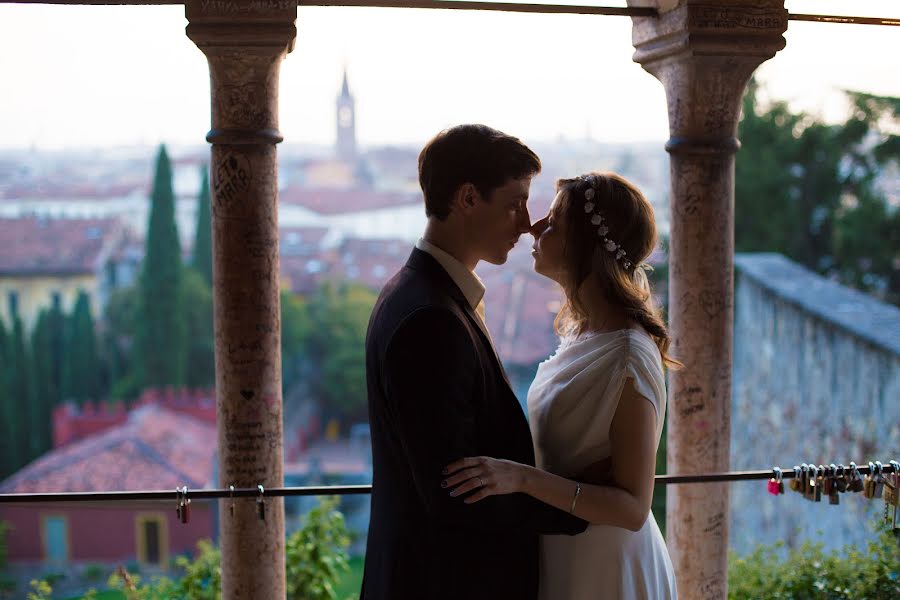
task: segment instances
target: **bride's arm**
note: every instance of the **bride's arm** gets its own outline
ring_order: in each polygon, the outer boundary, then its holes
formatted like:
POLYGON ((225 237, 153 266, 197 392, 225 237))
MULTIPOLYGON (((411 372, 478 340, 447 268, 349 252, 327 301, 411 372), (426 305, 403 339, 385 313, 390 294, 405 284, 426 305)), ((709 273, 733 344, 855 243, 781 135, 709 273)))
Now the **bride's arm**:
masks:
MULTIPOLYGON (((634 387, 632 380, 628 378, 611 424, 610 437, 612 455, 610 480, 608 485, 581 483, 574 511, 575 515, 594 524, 610 525, 637 531, 642 527, 649 513, 653 492, 656 451, 656 411, 651 402, 641 396, 634 387)), ((571 509, 577 487, 576 481, 555 475, 527 465, 485 457, 466 458, 450 465, 447 470, 452 475, 445 480, 453 496, 477 490, 464 501, 471 504, 492 495, 522 492, 567 512, 571 509)))

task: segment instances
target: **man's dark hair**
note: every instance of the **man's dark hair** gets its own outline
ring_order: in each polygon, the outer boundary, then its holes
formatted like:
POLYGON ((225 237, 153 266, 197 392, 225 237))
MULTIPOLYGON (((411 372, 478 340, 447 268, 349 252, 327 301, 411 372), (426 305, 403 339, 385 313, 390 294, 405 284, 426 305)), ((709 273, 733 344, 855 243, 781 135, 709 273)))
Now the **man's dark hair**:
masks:
POLYGON ((481 124, 467 124, 453 127, 439 133, 425 145, 418 158, 419 180, 424 196, 427 216, 444 220, 449 215, 452 197, 463 184, 471 183, 485 199, 489 199, 492 192, 511 180, 536 175, 541 169, 541 162, 535 153, 516 138, 481 124))

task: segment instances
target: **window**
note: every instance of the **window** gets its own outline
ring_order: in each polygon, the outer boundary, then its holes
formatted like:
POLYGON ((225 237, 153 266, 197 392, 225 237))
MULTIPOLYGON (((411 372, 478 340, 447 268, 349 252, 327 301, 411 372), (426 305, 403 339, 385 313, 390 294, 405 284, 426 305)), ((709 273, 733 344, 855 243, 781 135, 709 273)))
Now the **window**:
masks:
POLYGON ((64 563, 68 561, 69 555, 69 542, 67 518, 63 515, 45 515, 42 519, 42 539, 44 560, 48 562, 57 563, 64 563))
POLYGON ((168 558, 168 548, 167 521, 164 515, 160 513, 141 513, 136 518, 136 554, 139 562, 159 565, 167 563, 168 558))

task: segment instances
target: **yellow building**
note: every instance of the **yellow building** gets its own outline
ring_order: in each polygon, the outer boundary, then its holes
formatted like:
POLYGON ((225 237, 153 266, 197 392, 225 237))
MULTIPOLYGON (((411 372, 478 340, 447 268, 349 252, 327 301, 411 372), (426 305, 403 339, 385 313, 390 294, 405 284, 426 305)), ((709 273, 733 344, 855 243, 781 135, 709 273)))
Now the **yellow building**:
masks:
POLYGON ((11 326, 13 313, 18 314, 27 332, 32 329, 41 310, 57 304, 66 312, 71 312, 80 289, 88 293, 93 316, 98 317, 106 303, 110 292, 120 281, 117 256, 127 238, 125 229, 116 219, 53 219, 37 217, 0 219, 0 317, 8 331, 11 326))

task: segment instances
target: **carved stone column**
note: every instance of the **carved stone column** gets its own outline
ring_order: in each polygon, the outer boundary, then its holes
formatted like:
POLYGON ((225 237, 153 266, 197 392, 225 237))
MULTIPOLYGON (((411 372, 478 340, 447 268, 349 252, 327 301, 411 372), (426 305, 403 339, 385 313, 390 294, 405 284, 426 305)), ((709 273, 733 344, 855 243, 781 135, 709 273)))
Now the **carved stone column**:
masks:
MULTIPOLYGON (((282 59, 292 49, 296 34, 296 1, 237 2, 232 0, 187 0, 187 35, 207 56, 210 70, 212 128, 206 139, 212 144, 211 167, 216 383, 220 485, 280 487, 283 483, 282 418, 276 144, 283 139, 278 130, 278 75, 282 59)), ((223 599, 285 598, 284 517, 283 500, 266 499, 264 520, 259 518, 255 499, 237 499, 233 516, 226 502, 220 506, 223 599)))
MULTIPOLYGON (((634 59, 663 83, 667 95, 670 135, 666 148, 670 154, 671 214, 669 320, 674 342, 672 352, 686 367, 669 375, 668 473, 679 474, 726 471, 729 467, 733 316, 734 156, 740 145, 736 135, 743 89, 754 70, 783 47, 788 14, 779 0, 668 0, 660 2, 659 18, 633 18, 634 59)), ((675 568, 680 597, 688 600, 724 599, 727 595, 729 484, 670 485, 667 496, 667 542, 675 568)), ((631 5, 653 5, 657 3, 633 1, 631 5)))

